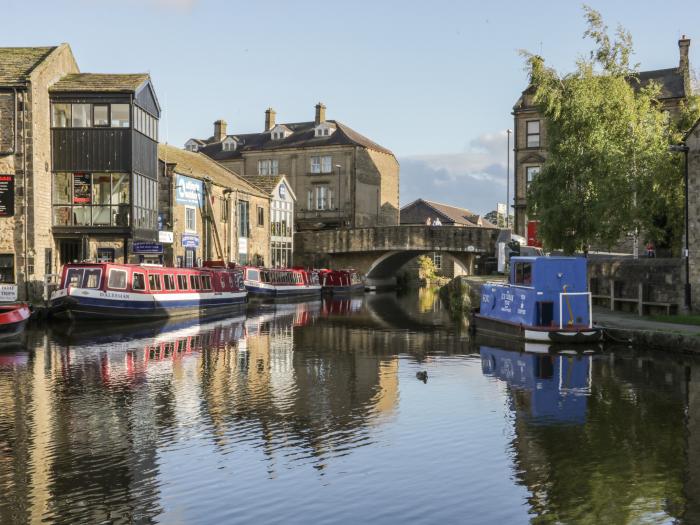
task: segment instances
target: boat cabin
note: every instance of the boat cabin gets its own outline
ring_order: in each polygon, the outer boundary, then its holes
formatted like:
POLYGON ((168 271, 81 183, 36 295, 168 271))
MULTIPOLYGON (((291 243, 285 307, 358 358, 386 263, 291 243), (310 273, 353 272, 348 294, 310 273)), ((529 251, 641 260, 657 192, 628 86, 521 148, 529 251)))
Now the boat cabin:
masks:
POLYGON ((591 326, 591 301, 587 283, 587 259, 577 257, 554 257, 532 256, 530 257, 512 257, 508 283, 486 283, 482 288, 480 314, 509 323, 543 327, 558 326, 562 327, 591 326))
POLYGON ((314 272, 308 272, 303 269, 273 269, 254 267, 245 267, 245 280, 275 285, 296 286, 318 285, 318 275, 314 272))
POLYGON ((60 288, 67 288, 71 287, 101 290, 107 292, 143 293, 148 294, 234 292, 244 289, 241 273, 222 268, 168 268, 157 266, 130 264, 100 263, 65 264, 62 274, 60 288))

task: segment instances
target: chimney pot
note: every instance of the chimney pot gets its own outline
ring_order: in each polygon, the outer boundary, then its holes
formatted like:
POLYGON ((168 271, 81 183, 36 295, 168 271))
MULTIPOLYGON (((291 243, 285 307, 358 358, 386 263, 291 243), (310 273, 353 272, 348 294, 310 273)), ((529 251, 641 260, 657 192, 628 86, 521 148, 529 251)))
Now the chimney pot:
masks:
POLYGON ((265 131, 268 131, 275 127, 276 123, 276 114, 275 110, 270 107, 265 111, 265 131))
POLYGON ((322 103, 320 102, 316 104, 315 109, 315 124, 317 125, 326 120, 326 106, 322 103))
POLYGON ((214 122, 214 137, 215 141, 220 142, 226 137, 227 133, 227 123, 224 119, 220 119, 214 122))

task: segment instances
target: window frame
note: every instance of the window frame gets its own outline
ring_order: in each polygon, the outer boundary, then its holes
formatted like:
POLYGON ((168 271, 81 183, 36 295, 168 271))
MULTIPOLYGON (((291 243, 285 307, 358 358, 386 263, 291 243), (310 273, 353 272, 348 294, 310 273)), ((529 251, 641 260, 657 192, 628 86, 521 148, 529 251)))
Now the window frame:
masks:
POLYGON ((526 133, 526 148, 541 148, 541 120, 527 120, 525 129, 526 133), (537 133, 530 132, 530 124, 537 124, 537 133), (536 144, 530 144, 530 137, 536 137, 536 144))
POLYGON ((92 121, 93 127, 100 128, 107 128, 111 127, 111 104, 107 103, 96 103, 92 105, 92 121), (107 114, 106 120, 106 124, 97 124, 95 115, 95 111, 98 107, 101 108, 106 108, 107 114))
POLYGON ((530 184, 534 179, 541 171, 541 165, 532 165, 530 166, 525 166, 525 177, 526 187, 530 185, 530 184), (536 173, 531 178, 530 173, 536 169, 536 173))
POLYGON ((176 285, 175 281, 174 276, 173 274, 164 274, 163 277, 163 290, 168 291, 172 291, 176 290, 176 285))
POLYGON ((189 290, 188 283, 188 279, 186 274, 177 274, 177 280, 178 290, 185 291, 185 290, 189 290), (184 281, 184 286, 182 286, 182 285, 184 281))
POLYGON ((128 272, 125 270, 117 268, 111 268, 108 273, 107 288, 115 290, 126 290, 128 283, 128 272), (123 282, 125 283, 123 287, 112 286, 112 275, 118 273, 123 274, 124 278, 123 282))
POLYGON ((146 274, 142 272, 137 272, 135 271, 132 273, 131 286, 132 291, 141 292, 145 292, 146 290, 146 280, 145 276, 146 274), (136 277, 137 275, 141 277, 142 281, 142 287, 138 287, 138 289, 135 285, 136 277))
POLYGON ((184 208, 185 212, 185 232, 196 233, 197 231, 196 208, 193 206, 187 206, 187 204, 184 208), (192 222, 193 226, 190 227, 189 215, 190 211, 192 215, 192 222))
POLYGON ((264 213, 264 207, 260 205, 257 205, 257 226, 259 227, 263 227, 265 226, 264 213))
POLYGON ((162 282, 161 275, 157 273, 148 273, 148 287, 150 292, 157 291, 162 291, 162 282), (158 286, 153 286, 154 282, 158 286))

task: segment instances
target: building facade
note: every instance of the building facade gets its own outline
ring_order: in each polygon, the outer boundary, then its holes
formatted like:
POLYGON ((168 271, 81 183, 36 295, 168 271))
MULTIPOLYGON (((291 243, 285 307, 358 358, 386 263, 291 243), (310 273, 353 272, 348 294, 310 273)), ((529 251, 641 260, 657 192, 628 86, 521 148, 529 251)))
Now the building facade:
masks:
MULTIPOLYGON (((244 177, 248 182, 259 188, 270 197, 269 231, 270 237, 270 259, 269 266, 274 267, 293 267, 293 256, 294 212, 296 197, 287 178, 283 175, 256 176, 244 177)), ((263 220, 258 216, 258 222, 263 220)))
POLYGON ((246 177, 285 175, 296 198, 294 227, 299 230, 399 224, 399 164, 391 151, 370 140, 339 121, 326 119, 326 107, 320 103, 315 106, 315 117, 313 121, 297 123, 277 123, 275 110, 269 109, 265 112, 264 130, 260 133, 228 134, 226 121, 220 120, 214 122, 214 135, 207 139, 189 139, 184 148, 193 151, 200 151, 230 169, 246 177))
POLYGON ((159 234, 163 252, 163 263, 170 266, 199 267, 205 260, 220 260, 242 264, 269 265, 271 260, 270 251, 270 198, 268 194, 204 155, 162 144, 159 147, 159 215, 160 230, 159 234))
MULTIPOLYGON (((548 156, 547 133, 544 118, 533 102, 535 91, 530 85, 521 95, 513 108, 514 126, 514 203, 515 232, 527 238, 527 192, 529 183, 537 176, 548 156)), ((665 69, 639 72, 636 78, 631 81, 635 88, 645 86, 653 81, 661 87, 660 101, 672 118, 678 114, 680 106, 691 92, 689 58, 690 39, 684 36, 678 41, 679 53, 679 63, 677 67, 665 69)))

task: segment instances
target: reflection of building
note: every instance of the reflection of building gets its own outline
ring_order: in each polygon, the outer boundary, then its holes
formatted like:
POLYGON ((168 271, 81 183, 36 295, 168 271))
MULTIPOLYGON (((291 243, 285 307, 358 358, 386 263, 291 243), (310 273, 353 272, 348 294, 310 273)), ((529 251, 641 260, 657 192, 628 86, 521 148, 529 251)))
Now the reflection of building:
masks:
POLYGON ((275 110, 266 110, 264 130, 260 133, 228 134, 225 120, 215 121, 213 136, 207 139, 190 139, 185 145, 186 149, 200 151, 229 168, 247 177, 286 174, 297 198, 295 213, 295 226, 300 229, 331 228, 341 226, 360 227, 382 225, 394 225, 398 223, 399 181, 399 166, 392 152, 361 135, 341 122, 326 119, 326 107, 320 103, 316 106, 315 121, 296 123, 277 123, 275 110))
POLYGON ((267 194, 204 155, 161 144, 159 148, 160 182, 159 193, 162 227, 170 236, 169 243, 165 244, 165 264, 190 267, 197 264, 198 259, 234 261, 240 264, 267 264, 270 260, 269 252, 270 236, 268 225, 270 210, 270 200, 267 194))

